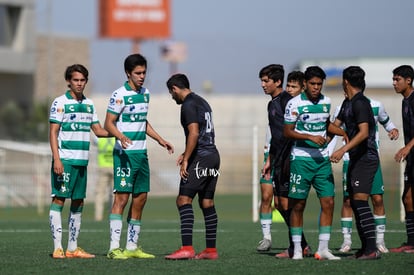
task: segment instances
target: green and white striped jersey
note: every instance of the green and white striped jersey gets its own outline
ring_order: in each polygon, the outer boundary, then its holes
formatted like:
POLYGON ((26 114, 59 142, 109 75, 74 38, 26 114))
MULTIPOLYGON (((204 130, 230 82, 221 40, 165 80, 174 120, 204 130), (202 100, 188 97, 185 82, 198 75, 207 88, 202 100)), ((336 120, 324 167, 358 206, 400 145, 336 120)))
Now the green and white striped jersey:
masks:
POLYGON ((116 126, 120 132, 121 132, 133 142, 128 148, 124 149, 118 139, 115 145, 115 149, 118 150, 123 151, 128 154, 141 153, 147 153, 146 135, 147 117, 150 95, 149 90, 143 87, 138 92, 132 89, 127 82, 123 86, 113 92, 108 105, 107 112, 114 114, 118 116, 116 126))
POLYGON ((89 158, 90 136, 91 125, 99 122, 95 107, 94 106, 93 101, 85 97, 79 102, 71 96, 69 90, 63 95, 56 98, 53 102, 50 109, 49 122, 59 124, 60 128, 58 136, 58 145, 59 155, 62 161, 72 165, 87 166, 89 158))
MULTIPOLYGON (((321 94, 319 101, 314 103, 308 99, 306 93, 302 92, 301 94, 291 99, 287 104, 284 118, 285 120, 285 124, 295 124, 295 131, 304 134, 327 137, 327 122, 330 116, 331 99, 321 94)), ((328 153, 327 146, 325 145, 321 146, 309 140, 296 140, 292 148, 291 154, 291 158, 296 159, 313 159, 328 158, 328 153)))

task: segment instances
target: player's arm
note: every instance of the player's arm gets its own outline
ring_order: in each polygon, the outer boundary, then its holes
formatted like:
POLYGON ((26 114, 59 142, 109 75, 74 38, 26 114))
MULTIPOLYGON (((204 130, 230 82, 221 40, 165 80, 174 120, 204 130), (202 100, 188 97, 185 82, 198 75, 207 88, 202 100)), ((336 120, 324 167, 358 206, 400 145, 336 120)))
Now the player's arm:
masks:
POLYGON ((58 149, 58 136, 60 128, 60 124, 56 123, 50 123, 49 140, 52 153, 53 165, 53 169, 54 173, 61 176, 64 171, 63 165, 61 161, 58 149))
POLYGON ((327 121, 328 127, 327 126, 328 138, 329 136, 328 143, 332 137, 333 136, 342 136, 346 143, 349 142, 348 137, 346 133, 343 129, 339 127, 340 123, 338 125, 334 123, 331 123, 329 120, 327 121))
POLYGON ((111 136, 113 136, 117 139, 121 141, 122 148, 126 149, 133 142, 120 131, 118 129, 116 126, 116 122, 119 116, 110 112, 107 112, 106 115, 104 126, 105 130, 107 130, 111 136))
POLYGON ((285 123, 283 131, 285 137, 290 139, 299 140, 309 140, 321 146, 326 143, 326 139, 323 137, 319 135, 316 136, 295 131, 295 124, 290 124, 292 123, 287 124, 285 123))
POLYGON ((156 141, 163 147, 167 149, 169 154, 175 153, 174 152, 174 148, 172 144, 165 140, 159 135, 148 121, 147 120, 146 127, 146 134, 156 141))
POLYGON ((380 123, 387 132, 390 139, 393 140, 397 140, 399 136, 399 132, 395 125, 394 124, 390 119, 382 103, 379 104, 378 119, 380 123))
POLYGON ((362 142, 368 138, 369 134, 369 126, 368 122, 363 122, 358 124, 359 131, 358 132, 350 141, 341 147, 336 151, 334 152, 330 158, 332 162, 338 162, 343 156, 343 155, 351 149, 355 147, 362 142))
POLYGON ((107 130, 103 128, 99 122, 91 125, 91 128, 94 133, 97 137, 112 137, 112 136, 107 130))
POLYGON ((181 158, 181 163, 179 163, 180 167, 180 175, 183 179, 188 177, 188 173, 187 169, 188 165, 188 161, 196 147, 198 142, 199 132, 199 127, 198 123, 191 123, 187 125, 188 133, 187 140, 184 153, 181 155, 180 160, 181 158))
POLYGON ((414 146, 414 138, 410 140, 408 144, 407 144, 402 148, 395 154, 394 158, 397 162, 401 162, 404 161, 408 154, 410 154, 411 151, 414 146))

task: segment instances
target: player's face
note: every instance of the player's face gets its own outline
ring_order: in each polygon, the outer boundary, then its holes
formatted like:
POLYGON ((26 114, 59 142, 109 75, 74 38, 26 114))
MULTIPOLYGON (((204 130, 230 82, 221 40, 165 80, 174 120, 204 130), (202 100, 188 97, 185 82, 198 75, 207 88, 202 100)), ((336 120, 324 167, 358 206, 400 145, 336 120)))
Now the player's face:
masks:
POLYGON ((146 67, 144 66, 137 66, 129 73, 127 73, 128 78, 128 82, 132 89, 133 88, 135 90, 139 90, 142 86, 145 80, 146 74, 146 67))
POLYGON ((298 81, 289 81, 286 86, 286 90, 290 95, 294 97, 302 92, 303 87, 302 86, 298 81))
POLYGON ((394 75, 393 78, 393 85, 395 92, 403 95, 404 96, 408 96, 408 95, 411 91, 411 81, 413 81, 409 78, 404 78, 400 76, 396 75, 394 75))
POLYGON ((306 93, 309 99, 314 100, 318 99, 321 93, 321 92, 323 85, 323 81, 321 78, 317 77, 312 77, 312 78, 306 81, 305 80, 305 85, 306 93))
POLYGON ((70 80, 68 81, 67 82, 70 89, 70 90, 76 94, 82 94, 86 86, 87 81, 83 74, 75 71, 75 72, 72 73, 72 76, 70 80))
POLYGON ((277 91, 278 83, 279 82, 275 82, 267 76, 263 76, 261 79, 261 86, 265 94, 273 96, 277 91))

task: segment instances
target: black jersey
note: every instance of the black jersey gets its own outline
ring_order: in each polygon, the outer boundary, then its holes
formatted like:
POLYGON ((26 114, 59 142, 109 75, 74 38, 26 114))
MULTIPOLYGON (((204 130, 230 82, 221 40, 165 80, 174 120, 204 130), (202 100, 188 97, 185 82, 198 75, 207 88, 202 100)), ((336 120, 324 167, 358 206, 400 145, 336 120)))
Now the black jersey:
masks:
POLYGON ((188 136, 189 132, 187 126, 192 123, 197 123, 199 127, 199 135, 197 144, 193 154, 200 154, 212 152, 216 152, 215 139, 215 134, 213 122, 212 117, 212 111, 210 106, 207 101, 198 95, 194 93, 189 93, 185 98, 182 104, 181 109, 181 123, 183 127, 186 138, 186 143, 188 136))
POLYGON ((346 132, 350 140, 354 138, 358 134, 359 130, 358 124, 367 122, 369 126, 369 134, 368 138, 363 141, 355 147, 349 150, 350 160, 355 160, 365 156, 369 159, 378 159, 378 151, 376 145, 376 125, 373 112, 368 98, 364 96, 362 92, 358 92, 351 100, 346 99, 343 101, 341 109, 338 115, 338 119, 344 123, 345 125, 346 132))
MULTIPOLYGON (((414 92, 412 92, 408 97, 403 99, 402 104, 402 120, 403 124, 404 142, 406 146, 414 137, 414 92)), ((413 148, 408 156, 406 156, 407 161, 414 161, 414 152, 413 154, 414 149, 413 148)))
POLYGON ((271 133, 271 140, 269 153, 273 156, 276 165, 282 161, 289 156, 293 141, 285 137, 283 133, 285 108, 288 102, 292 97, 288 92, 284 91, 269 101, 267 108, 268 110, 268 115, 269 125, 271 133))

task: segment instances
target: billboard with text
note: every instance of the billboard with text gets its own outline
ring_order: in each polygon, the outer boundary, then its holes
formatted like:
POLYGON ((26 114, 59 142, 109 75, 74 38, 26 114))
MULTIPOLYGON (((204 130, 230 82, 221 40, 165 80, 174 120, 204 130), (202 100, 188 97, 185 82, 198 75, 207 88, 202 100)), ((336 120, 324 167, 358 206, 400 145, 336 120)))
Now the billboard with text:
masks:
POLYGON ((140 39, 152 39, 157 38, 166 39, 170 37, 170 0, 99 0, 99 36, 105 38, 117 38, 140 39))

